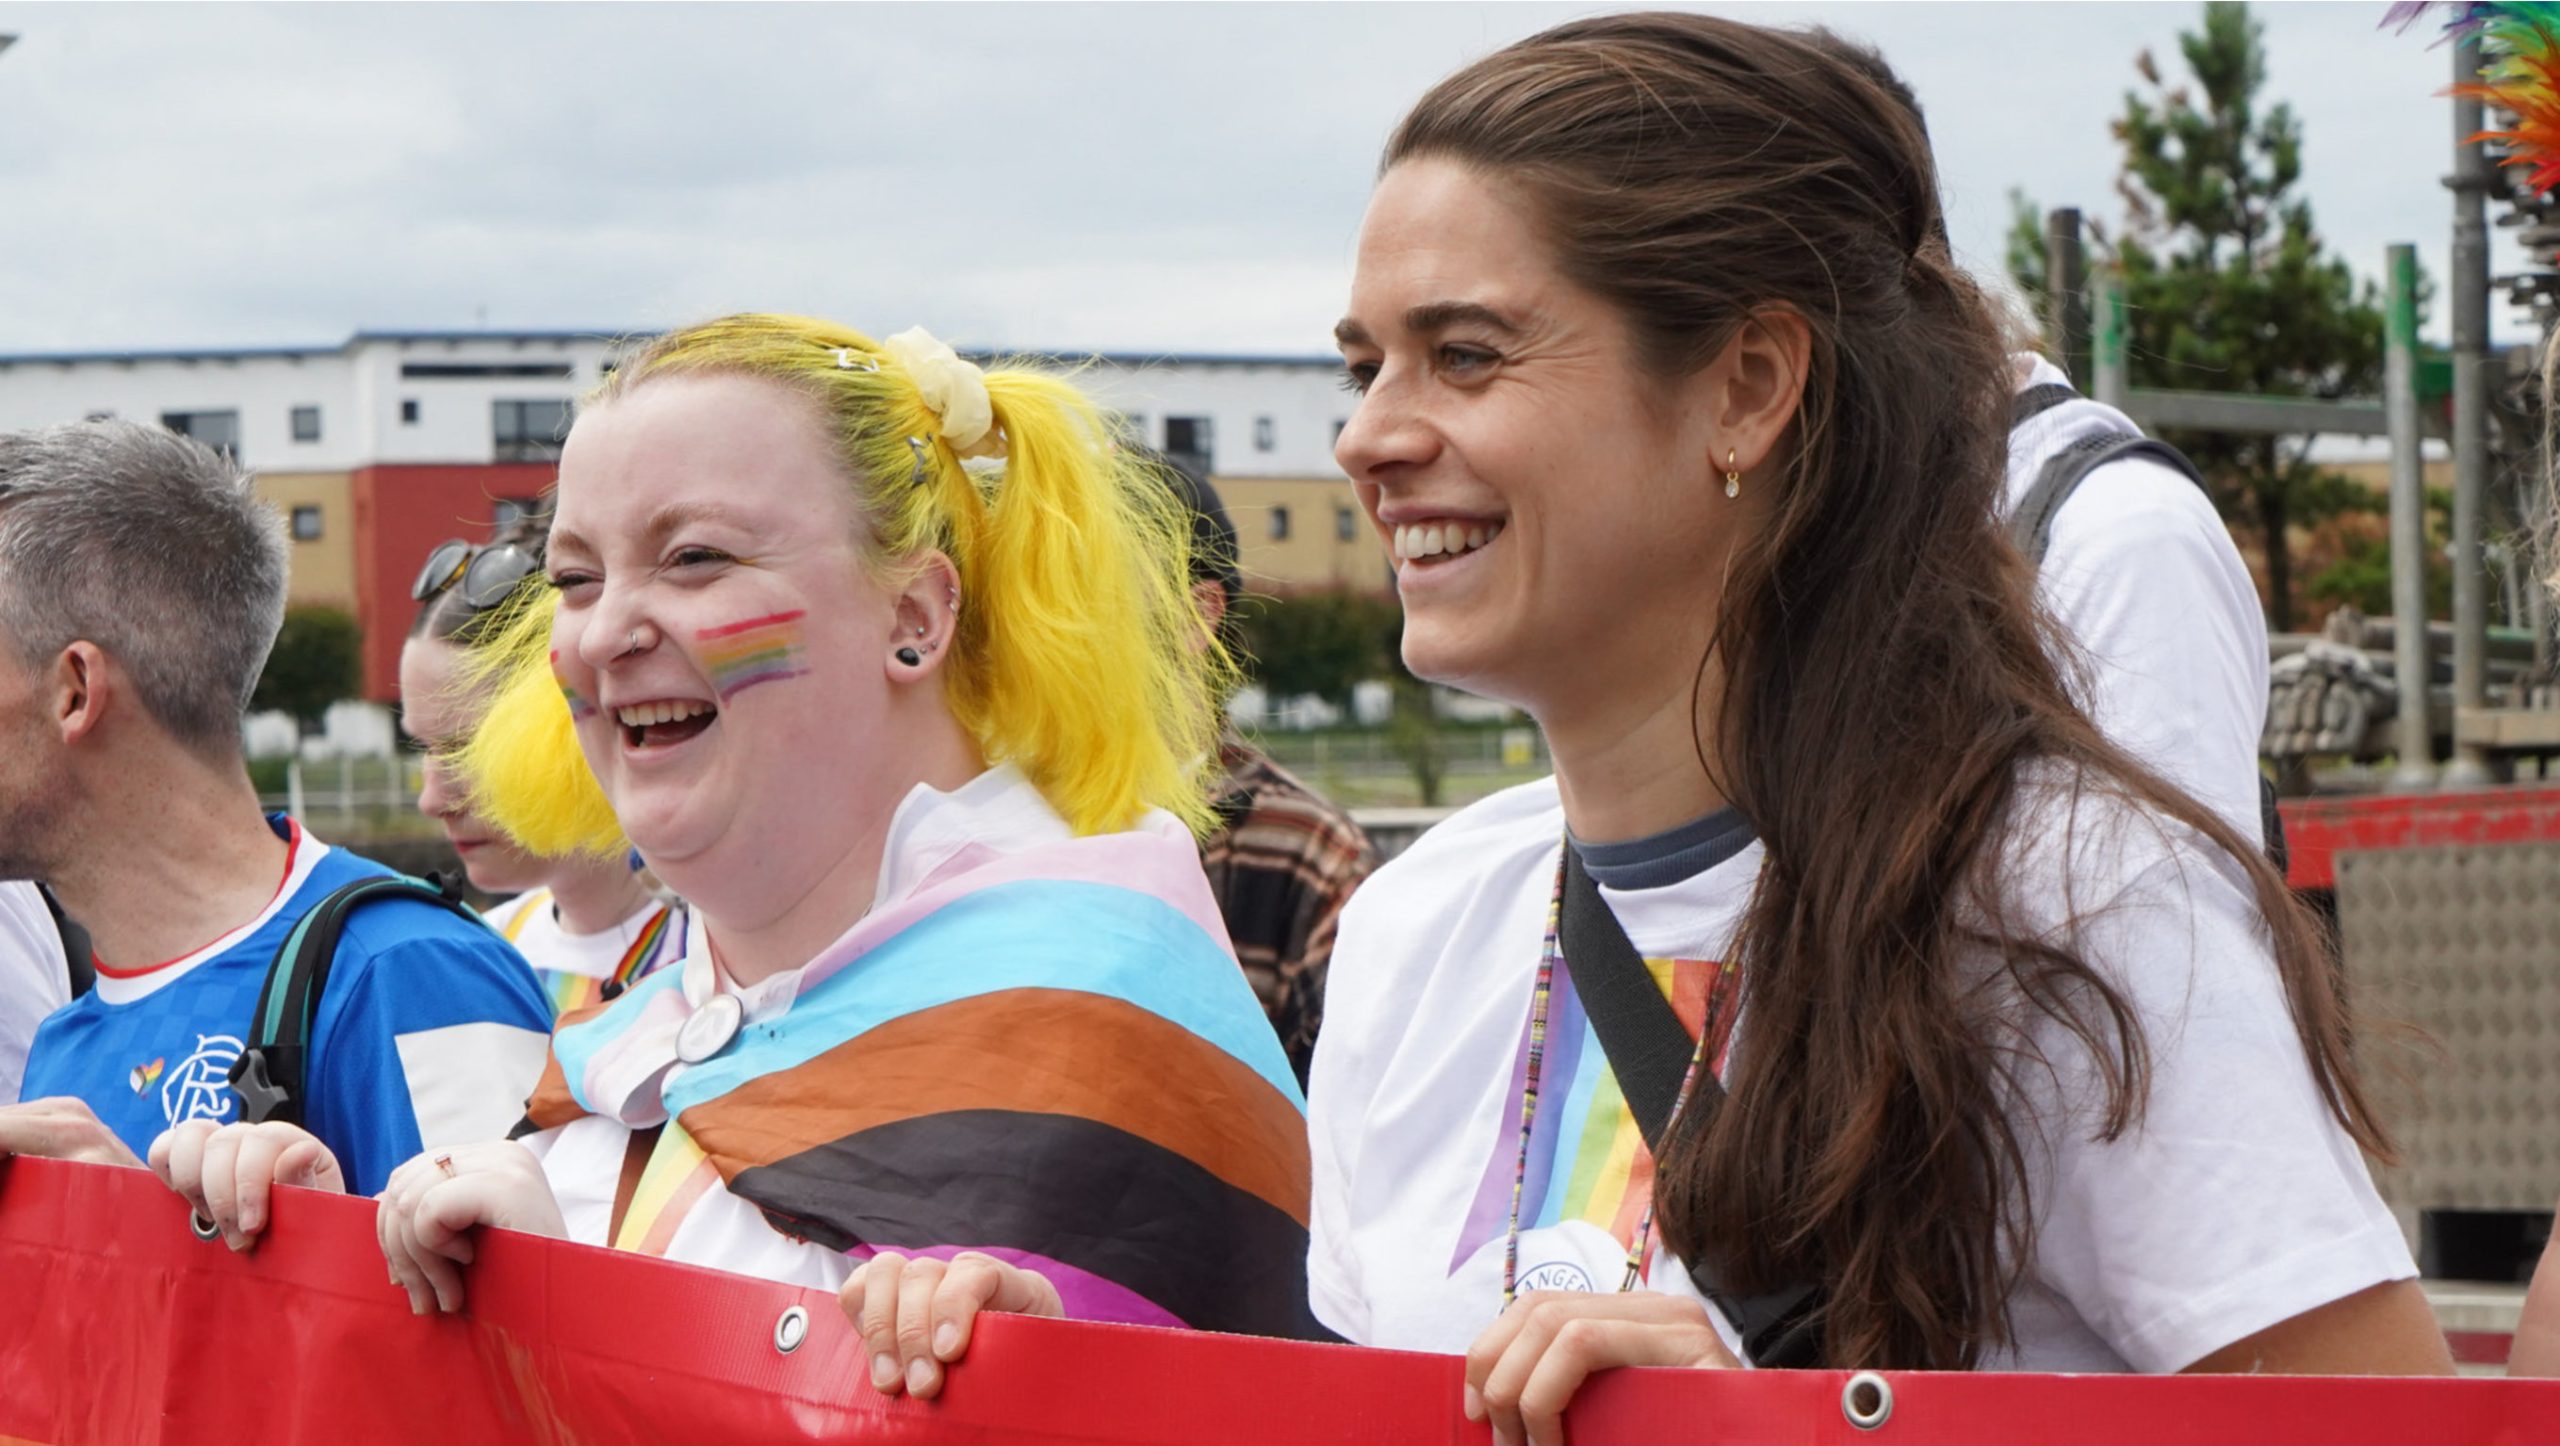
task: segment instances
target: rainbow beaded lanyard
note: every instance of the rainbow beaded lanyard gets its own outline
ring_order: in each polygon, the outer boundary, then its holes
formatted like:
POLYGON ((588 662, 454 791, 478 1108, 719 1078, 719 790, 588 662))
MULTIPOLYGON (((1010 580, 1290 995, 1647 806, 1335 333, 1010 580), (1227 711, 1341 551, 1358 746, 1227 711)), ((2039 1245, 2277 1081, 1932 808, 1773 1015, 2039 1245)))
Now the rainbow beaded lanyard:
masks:
MULTIPOLYGON (((1565 858, 1560 855, 1533 995, 1527 1061, 1505 1259, 1503 1301, 1506 1308, 1516 1300, 1522 1204, 1539 1097, 1555 970, 1563 962, 1559 945, 1561 906, 1566 874, 1565 858)), ((1628 1252, 1625 1271, 1617 1292, 1629 1292, 1642 1280, 1653 1220, 1653 1204, 1649 1198, 1628 1252)), ((1705 1057, 1707 1041, 1715 1035, 1714 1019, 1705 1020, 1666 1125, 1666 1132, 1678 1122, 1705 1057)), ((1573 846, 1568 838, 1562 846, 1568 850, 1573 846)))

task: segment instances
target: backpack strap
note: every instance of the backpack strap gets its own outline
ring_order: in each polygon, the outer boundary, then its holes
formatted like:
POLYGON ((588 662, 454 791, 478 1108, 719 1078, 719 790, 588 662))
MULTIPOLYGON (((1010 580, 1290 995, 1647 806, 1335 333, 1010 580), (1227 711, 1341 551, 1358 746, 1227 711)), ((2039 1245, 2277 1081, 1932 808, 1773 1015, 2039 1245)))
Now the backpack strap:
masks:
POLYGON ((48 885, 38 883, 37 889, 63 944, 70 999, 75 1000, 89 993, 95 984, 94 943, 85 928, 69 916, 58 898, 48 885))
POLYGON ((2079 393, 2066 383, 2042 383, 2020 392, 2014 397, 2010 425, 2013 430, 2027 421, 2065 402, 2079 398, 2079 393))
MULTIPOLYGON (((2141 457, 2171 468, 2203 490, 2206 484, 2200 472, 2182 452, 2162 441, 2136 433, 2105 433, 2091 434, 2068 445, 2049 458, 2035 482, 2009 518, 2013 541, 2032 566, 2040 567, 2049 549, 2054 516, 2084 480, 2098 468, 2130 457, 2141 457)), ((2281 875, 2288 868, 2289 850, 2273 781, 2259 776, 2262 835, 2265 851, 2281 875)), ((2047 409, 2053 402, 2029 410, 2026 403, 2040 391, 2058 389, 2049 384, 2019 395, 2017 421, 2047 409)))
MULTIPOLYGON (((1558 948, 1613 1073, 1650 1150, 1659 1159, 1695 1046, 1569 841, 1564 845, 1564 881, 1558 923, 1558 948)), ((1821 1287, 1812 1281, 1788 1285, 1760 1295, 1742 1296, 1726 1287, 1711 1261, 1685 1261, 1693 1286, 1734 1325, 1755 1367, 1809 1368, 1821 1365, 1821 1287)), ((1711 1069, 1697 1071, 1686 1110, 1692 1128, 1703 1128, 1720 1109, 1726 1093, 1711 1069)))
POLYGON ((2053 519, 2063 505, 2093 471, 2115 462, 2138 457, 2160 463, 2188 478, 2201 489, 2205 483, 2195 467, 2181 452, 2164 442, 2136 433, 2098 432, 2080 438, 2054 453, 2045 463, 2036 480, 2008 518, 2014 543, 2032 565, 2040 566, 2050 545, 2053 519))
POLYGON ((260 993, 248 1042, 229 1073, 230 1082, 242 1105, 242 1120, 253 1124, 276 1119, 298 1125, 305 1124, 311 1036, 317 1010, 348 916, 366 903, 397 898, 429 903, 479 924, 483 921, 463 902, 459 880, 432 873, 426 880, 396 874, 362 878, 339 887, 302 915, 277 950, 260 993))

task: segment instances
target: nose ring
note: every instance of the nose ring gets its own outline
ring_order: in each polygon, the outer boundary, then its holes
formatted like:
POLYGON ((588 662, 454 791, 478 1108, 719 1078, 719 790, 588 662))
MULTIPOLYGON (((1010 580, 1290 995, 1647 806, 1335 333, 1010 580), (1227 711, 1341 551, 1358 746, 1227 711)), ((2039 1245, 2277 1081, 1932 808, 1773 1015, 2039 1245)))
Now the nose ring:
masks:
POLYGON ((635 626, 627 635, 626 646, 621 656, 627 656, 641 650, 641 630, 635 626))

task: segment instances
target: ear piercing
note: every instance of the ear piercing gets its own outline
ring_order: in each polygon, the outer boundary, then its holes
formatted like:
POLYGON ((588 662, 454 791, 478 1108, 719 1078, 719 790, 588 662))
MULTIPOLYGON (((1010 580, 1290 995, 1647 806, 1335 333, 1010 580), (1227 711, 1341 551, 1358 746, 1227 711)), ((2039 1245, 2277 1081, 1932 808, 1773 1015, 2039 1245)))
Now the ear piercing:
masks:
MULTIPOLYGON (((923 660, 923 652, 916 645, 905 645, 897 649, 893 656, 901 663, 910 667, 920 666, 923 660)), ((914 631, 919 640, 927 635, 927 627, 918 624, 914 631)))
POLYGON ((1725 474, 1723 493, 1730 499, 1738 497, 1741 487, 1741 477, 1738 465, 1738 449, 1729 449, 1725 474))

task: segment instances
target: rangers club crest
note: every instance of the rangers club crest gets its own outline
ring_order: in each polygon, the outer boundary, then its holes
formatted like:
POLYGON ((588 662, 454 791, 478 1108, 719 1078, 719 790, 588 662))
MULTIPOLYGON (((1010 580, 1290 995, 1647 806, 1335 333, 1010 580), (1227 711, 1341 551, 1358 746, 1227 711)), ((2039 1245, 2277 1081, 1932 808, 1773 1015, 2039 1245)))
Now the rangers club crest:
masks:
MULTIPOLYGON (((236 1116, 237 1100, 229 1084, 229 1073, 244 1046, 235 1036, 199 1035, 195 1051, 169 1071, 161 1092, 161 1102, 168 1125, 191 1119, 227 1120, 236 1116)), ((155 1061, 147 1068, 156 1074, 161 1062, 155 1061)), ((137 1070, 133 1078, 140 1081, 144 1071, 137 1070)))

